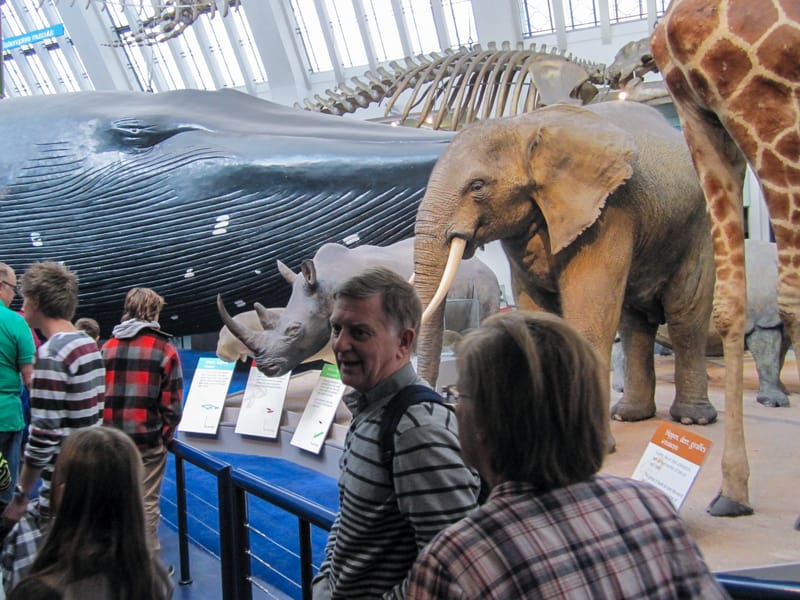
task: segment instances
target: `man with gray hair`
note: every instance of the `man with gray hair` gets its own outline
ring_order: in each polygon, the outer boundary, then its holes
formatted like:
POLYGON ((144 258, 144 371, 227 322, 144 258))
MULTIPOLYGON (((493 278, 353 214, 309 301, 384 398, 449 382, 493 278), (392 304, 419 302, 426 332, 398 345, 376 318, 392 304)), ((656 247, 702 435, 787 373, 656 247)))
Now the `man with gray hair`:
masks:
POLYGON ((415 372, 410 361, 421 317, 421 304, 414 289, 401 276, 383 267, 370 268, 341 283, 334 292, 334 305, 331 317, 331 345, 344 383, 354 389, 343 398, 353 416, 340 462, 339 494, 341 507, 328 538, 324 560, 314 581, 314 598, 402 597, 404 579, 419 550, 440 530, 475 509, 480 480, 462 461, 455 415, 415 372), (381 417, 398 397, 409 398, 409 391, 423 396, 410 401, 391 432, 393 449, 388 458, 382 450, 381 417))

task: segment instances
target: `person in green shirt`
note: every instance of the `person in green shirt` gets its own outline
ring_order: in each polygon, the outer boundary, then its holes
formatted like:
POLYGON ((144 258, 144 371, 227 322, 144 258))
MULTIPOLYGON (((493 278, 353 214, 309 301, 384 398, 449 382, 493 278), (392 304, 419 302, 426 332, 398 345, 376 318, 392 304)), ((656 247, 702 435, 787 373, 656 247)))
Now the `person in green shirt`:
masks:
POLYGON ((11 478, 11 483, 8 488, 0 492, 0 506, 5 507, 10 501, 19 471, 24 423, 21 397, 23 384, 27 387, 31 382, 35 350, 34 340, 30 328, 23 317, 9 308, 17 292, 17 281, 14 269, 0 261, 0 452, 7 462, 11 478))

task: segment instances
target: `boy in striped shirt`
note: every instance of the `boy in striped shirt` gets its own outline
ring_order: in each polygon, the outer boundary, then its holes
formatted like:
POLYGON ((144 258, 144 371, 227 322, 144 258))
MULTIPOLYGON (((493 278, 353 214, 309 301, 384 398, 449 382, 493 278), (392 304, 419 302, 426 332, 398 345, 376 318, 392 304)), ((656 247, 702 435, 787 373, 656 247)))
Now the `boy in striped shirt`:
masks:
POLYGON ((54 466, 64 440, 78 428, 101 425, 104 402, 105 368, 96 342, 74 328, 72 323, 78 300, 78 277, 64 265, 54 262, 41 262, 33 265, 24 273, 21 285, 25 318, 31 326, 40 330, 47 340, 37 351, 30 392, 31 412, 30 435, 24 453, 23 465, 12 501, 5 510, 3 517, 16 524, 4 541, 1 560, 4 588, 9 591, 27 571, 49 526, 50 516, 51 483, 54 466), (41 477, 38 498, 28 501, 41 477))

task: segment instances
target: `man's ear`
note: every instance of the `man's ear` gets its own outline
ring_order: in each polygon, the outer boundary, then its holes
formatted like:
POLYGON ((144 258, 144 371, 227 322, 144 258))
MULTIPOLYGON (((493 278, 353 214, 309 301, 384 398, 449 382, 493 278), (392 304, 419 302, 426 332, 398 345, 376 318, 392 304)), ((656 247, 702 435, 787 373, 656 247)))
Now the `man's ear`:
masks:
POLYGON ((412 328, 404 328, 400 333, 400 343, 401 347, 407 349, 410 354, 413 347, 414 341, 416 337, 416 331, 412 328))

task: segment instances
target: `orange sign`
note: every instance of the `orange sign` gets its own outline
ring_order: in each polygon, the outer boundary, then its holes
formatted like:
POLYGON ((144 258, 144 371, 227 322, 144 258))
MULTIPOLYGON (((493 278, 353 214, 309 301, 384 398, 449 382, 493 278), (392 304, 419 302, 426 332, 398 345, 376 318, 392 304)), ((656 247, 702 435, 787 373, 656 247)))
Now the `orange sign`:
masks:
POLYGON ((686 429, 669 422, 662 422, 652 437, 651 442, 701 467, 712 445, 711 440, 698 435, 686 429))

